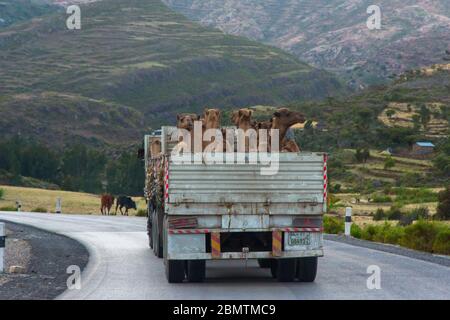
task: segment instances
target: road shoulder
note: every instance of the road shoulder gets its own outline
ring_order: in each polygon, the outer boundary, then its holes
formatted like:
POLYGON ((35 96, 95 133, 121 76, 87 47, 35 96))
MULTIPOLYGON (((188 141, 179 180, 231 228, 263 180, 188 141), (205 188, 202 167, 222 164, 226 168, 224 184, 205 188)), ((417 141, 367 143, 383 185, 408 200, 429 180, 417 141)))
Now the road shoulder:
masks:
POLYGON ((0 300, 16 300, 21 299, 44 300, 53 299, 63 293, 67 288, 67 280, 70 275, 66 273, 69 266, 77 266, 82 270, 85 268, 89 259, 89 254, 86 248, 78 242, 65 236, 53 233, 32 227, 0 220, 6 223, 7 235, 5 255, 5 271, 8 272, 0 275, 0 300), (24 268, 18 273, 8 273, 11 266, 19 266, 24 268))
POLYGON ((438 264, 444 266, 450 267, 450 257, 439 255, 435 255, 430 253, 413 250, 394 245, 380 243, 363 240, 352 237, 347 237, 343 235, 325 234, 324 237, 325 240, 334 241, 371 249, 381 251, 412 258, 433 263, 438 264))

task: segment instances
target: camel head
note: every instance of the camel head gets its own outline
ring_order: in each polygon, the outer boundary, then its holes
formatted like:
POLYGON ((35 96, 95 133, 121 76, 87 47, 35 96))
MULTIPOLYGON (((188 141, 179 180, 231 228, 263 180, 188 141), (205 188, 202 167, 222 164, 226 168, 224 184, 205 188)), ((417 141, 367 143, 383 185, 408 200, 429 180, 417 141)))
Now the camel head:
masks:
POLYGON ((194 127, 194 122, 200 120, 200 116, 199 116, 195 114, 181 114, 177 115, 177 128, 181 129, 185 129, 191 132, 194 127))
POLYGON ((257 122, 255 126, 256 128, 256 130, 261 130, 259 129, 266 130, 271 129, 272 125, 272 119, 270 120, 261 122, 257 122))
POLYGON ((236 111, 232 111, 231 118, 232 123, 236 126, 240 125, 239 124, 239 110, 234 110, 236 111))
POLYGON ((286 129, 297 123, 304 123, 306 120, 304 114, 294 111, 290 111, 289 109, 285 108, 280 108, 275 112, 273 116, 274 116, 272 123, 272 128, 277 129, 286 129))
POLYGON ((220 127, 220 119, 221 113, 219 109, 211 109, 205 108, 204 113, 205 128, 208 129, 216 129, 220 127))

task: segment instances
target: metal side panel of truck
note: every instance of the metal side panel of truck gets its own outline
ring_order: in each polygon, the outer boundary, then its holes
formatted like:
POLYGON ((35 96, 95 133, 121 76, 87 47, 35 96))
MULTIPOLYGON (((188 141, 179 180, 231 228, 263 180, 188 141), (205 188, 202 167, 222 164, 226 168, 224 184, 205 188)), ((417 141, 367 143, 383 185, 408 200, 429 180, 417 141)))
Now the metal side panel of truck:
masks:
MULTIPOLYGON (((165 176, 165 204, 162 220, 157 223, 162 226, 162 245, 169 281, 176 282, 177 277, 170 279, 171 269, 182 268, 189 278, 189 266, 204 269, 204 260, 257 259, 262 267, 271 267, 273 276, 283 279, 279 269, 286 273, 295 265, 297 277, 302 279, 300 267, 308 261, 314 265, 308 269, 317 269, 317 257, 323 256, 322 237, 323 215, 326 211, 327 189, 327 155, 323 153, 302 153, 278 153, 278 171, 272 175, 261 175, 261 168, 267 168, 268 164, 231 163, 215 164, 193 163, 189 162, 180 164, 176 163, 169 156, 165 176)), ((163 127, 161 137, 163 152, 167 155, 170 151, 168 134, 173 128, 163 127)), ((251 158, 251 154, 241 155, 245 158, 251 158)), ((199 277, 192 276, 192 281, 199 277)), ((180 270, 178 278, 182 278, 180 270)))

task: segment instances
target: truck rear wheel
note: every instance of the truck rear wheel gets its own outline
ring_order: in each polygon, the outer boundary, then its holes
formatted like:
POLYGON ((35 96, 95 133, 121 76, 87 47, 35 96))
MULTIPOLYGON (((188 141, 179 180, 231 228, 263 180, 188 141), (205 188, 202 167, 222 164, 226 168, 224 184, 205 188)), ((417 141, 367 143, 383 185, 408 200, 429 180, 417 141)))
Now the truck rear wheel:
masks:
POLYGON ((205 280, 206 268, 206 261, 204 260, 189 260, 187 263, 187 267, 186 272, 188 281, 191 282, 202 282, 205 280))
POLYGON ((156 211, 154 211, 152 222, 153 248, 155 255, 159 258, 163 258, 163 245, 162 236, 159 232, 159 223, 158 216, 156 211))
POLYGON ((278 259, 276 265, 277 263, 276 270, 276 277, 279 282, 292 282, 295 280, 296 272, 296 259, 291 258, 289 258, 284 259, 278 259))
POLYGON ((152 222, 152 216, 153 214, 151 209, 150 211, 150 202, 149 202, 147 214, 148 214, 147 227, 147 232, 149 240, 149 246, 152 250, 153 248, 153 239, 152 222))
POLYGON ((181 260, 167 260, 166 259, 165 264, 166 277, 169 283, 181 283, 185 278, 185 261, 181 260))
POLYGON ((271 260, 272 259, 258 259, 258 263, 259 267, 264 268, 271 268, 272 263, 271 260))
POLYGON ((317 274, 318 258, 319 257, 306 257, 304 258, 298 258, 297 261, 297 278, 302 282, 314 282, 317 274))

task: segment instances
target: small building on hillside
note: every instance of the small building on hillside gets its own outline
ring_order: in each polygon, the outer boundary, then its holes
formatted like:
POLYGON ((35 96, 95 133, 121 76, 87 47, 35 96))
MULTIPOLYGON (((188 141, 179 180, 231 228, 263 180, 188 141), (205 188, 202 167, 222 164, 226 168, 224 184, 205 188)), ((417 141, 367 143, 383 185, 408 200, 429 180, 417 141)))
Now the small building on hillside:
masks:
POLYGON ((416 142, 413 146, 413 148, 412 153, 417 156, 425 156, 433 154, 435 149, 435 145, 431 142, 430 142, 424 141, 426 142, 416 142))

